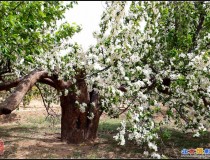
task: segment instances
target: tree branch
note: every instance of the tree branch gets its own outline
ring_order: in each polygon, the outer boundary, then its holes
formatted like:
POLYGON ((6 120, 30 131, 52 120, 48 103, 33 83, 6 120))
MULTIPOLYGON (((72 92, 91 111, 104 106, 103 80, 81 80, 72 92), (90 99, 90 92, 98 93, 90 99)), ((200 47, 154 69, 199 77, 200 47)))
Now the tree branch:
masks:
POLYGON ((21 77, 20 79, 18 79, 14 81, 10 82, 0 83, 0 91, 7 90, 11 88, 16 87, 22 79, 21 77))
POLYGON ((55 110, 52 110, 48 104, 48 107, 45 101, 44 97, 41 91, 41 88, 37 85, 39 84, 35 84, 35 85, 39 91, 42 99, 43 103, 48 115, 47 114, 47 118, 49 116, 56 117, 48 111, 50 110, 48 109, 51 109, 54 113, 57 117, 58 115, 53 111, 55 110))
POLYGON ((70 87, 74 84, 71 82, 71 80, 66 81, 62 80, 57 80, 55 81, 54 81, 57 88, 57 89, 62 90, 70 87))
POLYGON ((48 78, 41 78, 41 79, 37 81, 40 83, 47 84, 48 85, 56 89, 57 89, 57 87, 52 79, 48 78))
POLYGON ((108 70, 112 65, 110 65, 102 69, 97 71, 98 72, 92 73, 92 74, 85 77, 86 79, 86 77, 90 77, 94 75, 96 75, 101 72, 108 70))
POLYGON ((28 75, 23 78, 19 83, 15 90, 5 101, 0 104, 0 115, 5 114, 9 114, 14 110, 15 110, 22 100, 25 95, 38 80, 44 77, 46 77, 48 76, 46 71, 34 70, 28 75))

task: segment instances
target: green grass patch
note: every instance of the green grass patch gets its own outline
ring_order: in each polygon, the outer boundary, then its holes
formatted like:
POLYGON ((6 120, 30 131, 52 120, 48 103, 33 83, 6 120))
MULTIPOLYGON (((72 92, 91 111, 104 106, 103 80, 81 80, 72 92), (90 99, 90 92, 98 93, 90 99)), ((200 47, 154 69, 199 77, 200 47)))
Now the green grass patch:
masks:
POLYGON ((109 132, 111 131, 116 132, 117 128, 120 127, 121 123, 120 125, 121 119, 115 119, 107 117, 108 118, 100 120, 99 124, 99 128, 98 129, 100 133, 100 131, 102 132, 106 131, 109 132))
MULTIPOLYGON (((54 119, 54 126, 52 123, 52 119, 50 119, 40 115, 27 118, 19 124, 8 124, 4 126, 0 126, 0 138, 4 140, 5 143, 8 147, 6 151, 4 156, 0 158, 8 158, 15 157, 18 149, 23 146, 22 142, 32 142, 29 148, 27 144, 24 151, 28 151, 30 153, 28 158, 82 158, 86 159, 105 158, 143 158, 142 154, 146 147, 147 149, 147 145, 143 146, 139 146, 135 144, 135 141, 126 141, 125 146, 120 146, 112 137, 118 133, 117 128, 121 126, 122 118, 116 119, 107 117, 103 117, 99 122, 98 133, 99 140, 92 144, 84 144, 79 146, 70 144, 64 144, 59 140, 55 138, 59 136, 61 129, 60 122, 60 118, 54 119), (41 144, 37 146, 38 143, 41 142, 41 144)), ((184 133, 177 129, 171 128, 169 126, 165 126, 159 133, 159 137, 158 144, 159 146, 158 151, 162 154, 169 158, 180 158, 181 154, 181 150, 184 148, 188 149, 193 148, 210 148, 210 132, 198 138, 197 137, 193 137, 193 133, 184 133)))

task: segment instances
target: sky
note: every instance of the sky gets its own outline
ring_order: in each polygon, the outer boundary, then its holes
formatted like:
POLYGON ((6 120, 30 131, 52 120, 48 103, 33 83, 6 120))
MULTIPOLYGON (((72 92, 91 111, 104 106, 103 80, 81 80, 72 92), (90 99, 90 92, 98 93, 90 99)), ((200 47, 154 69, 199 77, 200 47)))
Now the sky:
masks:
POLYGON ((102 13, 105 8, 102 6, 104 5, 102 1, 78 1, 78 4, 73 6, 73 8, 66 12, 65 16, 66 18, 65 20, 68 22, 73 23, 71 22, 76 22, 76 24, 82 25, 82 31, 81 31, 73 36, 72 41, 77 42, 82 45, 82 46, 85 52, 86 51, 90 45, 96 44, 96 41, 93 37, 92 33, 97 30, 99 30, 99 26, 100 20, 102 13))
MULTIPOLYGON (((73 7, 72 9, 68 10, 65 14, 65 18, 62 22, 66 21, 70 23, 75 22, 77 24, 82 26, 82 31, 81 31, 73 36, 70 42, 76 42, 82 45, 83 50, 86 52, 90 45, 92 45, 96 44, 96 39, 93 38, 93 32, 95 31, 99 31, 99 25, 101 17, 102 14, 105 9, 105 5, 104 1, 78 1, 78 4, 73 7)), ((143 20, 141 23, 141 29, 143 30, 145 23, 143 20)), ((68 1, 64 1, 64 3, 68 3, 68 1)), ((64 54, 67 51, 63 51, 64 54)), ((128 9, 129 8, 125 9, 128 10, 128 9)), ((128 4, 130 3, 129 1, 128 4)))

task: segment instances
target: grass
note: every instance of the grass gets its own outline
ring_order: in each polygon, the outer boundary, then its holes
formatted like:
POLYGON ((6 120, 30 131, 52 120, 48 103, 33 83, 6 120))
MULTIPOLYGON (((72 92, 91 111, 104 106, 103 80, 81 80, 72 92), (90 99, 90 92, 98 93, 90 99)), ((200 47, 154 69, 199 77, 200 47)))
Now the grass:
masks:
POLYGON ((101 138, 105 138, 109 140, 110 142, 113 138, 109 135, 111 135, 117 132, 117 129, 120 125, 121 120, 119 119, 112 119, 108 117, 106 119, 102 119, 99 124, 98 131, 99 135, 101 138))
MULTIPOLYGON (((125 146, 119 146, 113 137, 117 133, 117 129, 120 125, 121 119, 112 119, 108 117, 102 118, 99 125, 98 132, 98 138, 95 143, 84 143, 79 145, 69 144, 64 143, 60 141, 60 118, 55 119, 52 126, 52 119, 47 119, 43 114, 38 116, 28 116, 23 122, 14 124, 15 123, 9 123, 6 125, 0 126, 0 139, 4 140, 5 146, 5 152, 3 156, 0 156, 0 158, 68 158, 83 158, 87 159, 104 158, 143 158, 142 154, 144 150, 144 146, 137 146, 131 141, 126 142, 125 146)), ((168 158, 180 158, 180 153, 183 148, 210 148, 210 135, 209 133, 199 138, 192 137, 192 133, 188 133, 184 134, 180 131, 169 127, 166 127, 159 133, 160 139, 158 142, 160 147, 159 148, 160 153, 165 155, 167 159, 168 158)))

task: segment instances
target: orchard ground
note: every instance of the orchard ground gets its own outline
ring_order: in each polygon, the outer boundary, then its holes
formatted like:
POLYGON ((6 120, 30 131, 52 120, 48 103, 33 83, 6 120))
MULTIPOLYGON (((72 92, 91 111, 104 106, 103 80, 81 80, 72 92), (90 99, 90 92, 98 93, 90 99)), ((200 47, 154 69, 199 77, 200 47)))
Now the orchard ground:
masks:
MULTIPOLYGON (((121 146, 112 138, 117 132, 117 128, 120 124, 121 120, 125 115, 121 115, 120 119, 111 119, 105 114, 102 115, 100 122, 98 133, 98 139, 94 142, 90 142, 79 144, 67 144, 60 141, 60 117, 53 120, 45 117, 47 114, 41 99, 31 101, 30 105, 25 108, 21 106, 19 110, 15 110, 12 114, 0 116, 0 139, 4 141, 5 147, 4 155, 0 156, 0 158, 85 158, 89 159, 98 158, 143 158, 146 156, 142 154, 146 146, 137 146, 131 141, 126 142, 125 146, 121 146)), ((159 152, 169 158, 181 158, 181 150, 184 148, 190 149, 191 148, 210 148, 210 132, 200 138, 192 137, 192 133, 183 134, 178 130, 173 128, 173 124, 171 124, 164 127, 160 133, 159 148, 159 152)), ((60 113, 60 107, 55 104, 53 108, 56 112, 60 113)), ((156 115, 156 121, 161 121, 163 117, 162 115, 156 115)), ((167 109, 163 107, 163 112, 167 109)))

